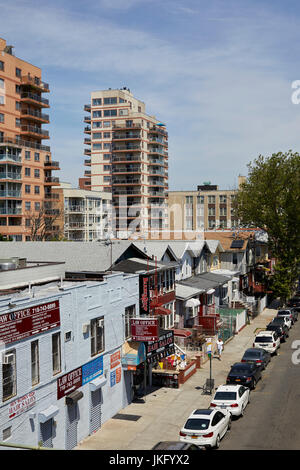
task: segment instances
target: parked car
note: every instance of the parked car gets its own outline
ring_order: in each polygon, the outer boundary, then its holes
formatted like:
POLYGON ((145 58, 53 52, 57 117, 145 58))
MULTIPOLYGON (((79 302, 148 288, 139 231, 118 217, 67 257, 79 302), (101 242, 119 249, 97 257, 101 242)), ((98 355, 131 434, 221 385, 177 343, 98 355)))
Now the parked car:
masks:
POLYGON ((289 307, 300 307, 300 298, 299 296, 296 296, 292 297, 292 298, 288 300, 287 305, 289 307))
POLYGON ((217 388, 214 396, 210 404, 210 408, 214 408, 227 409, 234 416, 240 416, 244 414, 244 411, 247 405, 250 401, 250 388, 241 385, 226 384, 228 385, 222 385, 217 388))
POLYGON ((293 325, 294 321, 293 322, 293 317, 291 309, 282 309, 277 311, 277 317, 281 317, 283 316, 290 320, 290 328, 293 325))
POLYGON ((274 317, 271 323, 275 325, 281 325, 279 326, 285 325, 288 329, 288 331, 291 327, 291 323, 290 320, 286 319, 288 318, 284 316, 279 316, 281 317, 274 317))
POLYGON ((186 443, 179 441, 161 441, 152 447, 152 450, 172 450, 176 451, 197 450, 205 450, 205 446, 199 446, 195 444, 191 443, 186 443))
POLYGON ((285 342, 289 336, 289 331, 288 327, 284 324, 277 324, 272 322, 268 324, 266 328, 269 331, 276 331, 279 337, 281 342, 285 342))
POLYGON ((210 409, 196 409, 191 414, 182 428, 179 433, 181 442, 193 443, 208 448, 218 448, 221 440, 231 427, 231 414, 228 410, 210 409))
POLYGON ((264 370, 270 361, 271 359, 271 354, 265 350, 261 348, 250 348, 245 351, 245 352, 241 360, 241 362, 249 362, 254 363, 263 370, 264 370))
POLYGON ((227 377, 226 384, 240 384, 252 389, 256 388, 256 384, 261 377, 261 368, 256 365, 256 364, 248 362, 240 362, 233 364, 227 377))
POLYGON ((256 336, 253 343, 253 347, 259 347, 264 349, 268 352, 272 354, 277 354, 278 350, 280 347, 280 339, 278 335, 275 331, 266 330, 264 331, 260 331, 256 336))

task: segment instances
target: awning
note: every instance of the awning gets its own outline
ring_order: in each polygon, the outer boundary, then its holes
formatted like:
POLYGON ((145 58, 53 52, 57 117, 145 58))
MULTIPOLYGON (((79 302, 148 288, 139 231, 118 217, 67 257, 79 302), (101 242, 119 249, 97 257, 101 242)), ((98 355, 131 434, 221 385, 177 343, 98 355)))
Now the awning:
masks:
POLYGON ((232 280, 234 282, 239 282, 239 278, 237 277, 233 277, 232 280))
POLYGON ((209 295, 214 293, 215 291, 215 289, 209 289, 206 293, 206 294, 210 294, 209 295))
POLYGON ((182 329, 175 329, 173 330, 174 332, 174 336, 184 337, 188 337, 192 335, 192 332, 188 330, 182 329))
POLYGON ((90 389, 91 391, 95 391, 102 387, 103 386, 107 383, 107 378, 104 376, 100 376, 90 382, 90 389))
POLYGON ((198 299, 192 298, 188 300, 185 303, 185 307, 196 307, 200 305, 200 301, 198 299))
POLYGON ((39 412, 38 416, 39 422, 44 423, 55 416, 59 412, 59 408, 57 406, 53 405, 50 406, 41 412, 39 412))
POLYGON ((226 284, 228 283, 224 284, 220 287, 224 288, 228 288, 228 284, 226 284))
POLYGON ((66 403, 68 405, 72 405, 76 403, 83 397, 83 392, 76 390, 65 397, 66 403))
POLYGON ((155 307, 155 309, 154 314, 157 315, 169 315, 173 312, 171 310, 163 307, 155 307))
POLYGON ((127 365, 136 366, 140 364, 146 360, 146 351, 145 346, 143 342, 134 342, 130 341, 132 342, 125 342, 122 348, 122 365, 127 365))

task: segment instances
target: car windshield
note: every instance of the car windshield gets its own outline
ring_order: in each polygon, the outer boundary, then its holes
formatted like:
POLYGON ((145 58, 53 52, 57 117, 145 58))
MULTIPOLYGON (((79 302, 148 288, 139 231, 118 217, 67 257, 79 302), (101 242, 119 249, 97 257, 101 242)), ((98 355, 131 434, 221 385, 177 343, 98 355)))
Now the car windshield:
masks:
POLYGON ((279 316, 288 315, 290 315, 290 312, 288 311, 280 311, 276 314, 279 316))
POLYGON ((255 342, 262 343, 272 342, 273 341, 272 337, 268 336, 262 336, 255 338, 255 342))
POLYGON ((274 324, 279 324, 284 323, 284 318, 276 317, 278 318, 274 318, 272 322, 274 324))
POLYGON ((196 430, 204 430, 208 429, 210 422, 211 421, 207 419, 195 418, 193 419, 188 419, 185 425, 185 429, 196 430))
POLYGON ((215 400, 236 400, 236 392, 222 391, 218 391, 220 392, 216 392, 214 399, 215 400))

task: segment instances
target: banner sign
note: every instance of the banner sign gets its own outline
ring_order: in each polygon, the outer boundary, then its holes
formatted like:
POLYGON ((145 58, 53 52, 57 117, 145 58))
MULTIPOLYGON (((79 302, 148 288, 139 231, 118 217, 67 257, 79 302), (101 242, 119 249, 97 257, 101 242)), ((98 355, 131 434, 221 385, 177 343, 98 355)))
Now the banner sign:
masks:
POLYGON ((34 406, 35 406, 36 402, 36 398, 35 391, 33 391, 16 400, 10 403, 9 404, 8 409, 9 415, 9 419, 13 418, 28 410, 34 406))
POLYGON ((140 315, 149 315, 150 311, 150 277, 141 275, 139 277, 139 287, 140 307, 140 315))
POLYGON ((20 310, 7 313, 0 315, 0 342, 7 344, 22 340, 35 335, 43 333, 48 330, 60 326, 60 316, 59 301, 55 299, 55 301, 20 310))
POLYGON ((157 318, 137 318, 133 319, 130 319, 131 331, 131 335, 132 341, 139 341, 144 342, 153 341, 157 341, 159 336, 159 327, 157 318))
POLYGON ((146 357, 148 363, 152 363, 159 362, 160 358, 166 357, 172 354, 174 354, 175 350, 174 341, 174 332, 170 330, 163 333, 165 334, 160 335, 158 341, 145 343, 146 349, 146 357))
POLYGON ((110 368, 112 369, 117 366, 121 364, 121 355, 120 350, 110 355, 110 368))
POLYGON ((103 374, 103 355, 78 368, 73 370, 57 379, 57 400, 64 397, 90 381, 103 374))

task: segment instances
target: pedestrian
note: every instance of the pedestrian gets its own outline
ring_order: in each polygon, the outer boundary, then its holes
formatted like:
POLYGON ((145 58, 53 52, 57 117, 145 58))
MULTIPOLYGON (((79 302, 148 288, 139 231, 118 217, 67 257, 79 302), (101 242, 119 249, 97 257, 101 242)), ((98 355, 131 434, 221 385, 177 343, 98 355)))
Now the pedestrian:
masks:
POLYGON ((217 342, 217 346, 219 358, 220 361, 221 359, 221 355, 223 350, 223 346, 224 344, 221 338, 218 338, 217 342))

